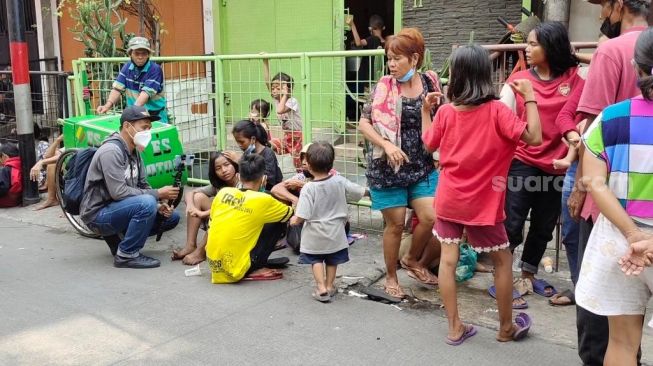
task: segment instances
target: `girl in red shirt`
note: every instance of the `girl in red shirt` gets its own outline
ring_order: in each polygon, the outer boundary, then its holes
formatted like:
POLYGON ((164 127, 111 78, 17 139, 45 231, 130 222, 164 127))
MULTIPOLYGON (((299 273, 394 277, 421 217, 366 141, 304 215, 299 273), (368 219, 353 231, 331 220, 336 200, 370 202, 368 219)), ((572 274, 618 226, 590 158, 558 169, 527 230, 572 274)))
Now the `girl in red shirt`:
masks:
MULTIPOLYGON (((505 224, 512 250, 523 243, 523 251, 520 262, 522 283, 531 284, 535 293, 549 298, 557 293, 556 289, 546 281, 535 277, 538 272, 540 262, 553 235, 554 228, 561 213, 561 199, 565 170, 555 168, 552 162, 565 156, 568 149, 561 139, 571 131, 576 131, 576 123, 573 118, 559 118, 561 111, 571 103, 578 103, 581 94, 577 91, 583 88, 584 82, 579 73, 578 61, 572 50, 567 31, 561 22, 543 22, 529 33, 526 57, 530 68, 512 75, 508 80, 508 84, 516 79, 528 79, 532 84, 541 122, 542 134, 542 144, 535 147, 521 143, 517 149, 508 174, 508 190, 506 198, 506 217, 505 224), (527 237, 523 235, 525 222, 529 216, 530 211, 530 223, 527 237)), ((511 107, 517 116, 523 117, 525 112, 523 97, 514 94, 507 84, 501 92, 502 101, 511 107)))
POLYGON ((423 140, 427 149, 431 151, 439 150, 441 171, 436 194, 434 235, 443 243, 439 272, 439 284, 449 324, 449 329, 446 343, 457 346, 477 332, 472 325, 463 324, 458 315, 455 276, 456 267, 459 256, 459 247, 464 229, 473 248, 478 252, 489 252, 495 268, 495 283, 500 325, 497 340, 502 341, 518 340, 527 335, 531 322, 527 315, 521 312, 512 323, 512 256, 503 222, 505 218, 504 205, 507 174, 512 159, 520 141, 535 146, 541 143, 541 127, 532 85, 528 80, 515 80, 510 84, 515 93, 523 96, 528 122, 524 122, 496 97, 491 78, 491 64, 487 51, 475 45, 458 48, 452 57, 450 82, 447 96, 451 103, 440 107, 431 124, 427 114, 431 104, 437 97, 436 93, 429 93, 425 99, 422 122, 423 140))

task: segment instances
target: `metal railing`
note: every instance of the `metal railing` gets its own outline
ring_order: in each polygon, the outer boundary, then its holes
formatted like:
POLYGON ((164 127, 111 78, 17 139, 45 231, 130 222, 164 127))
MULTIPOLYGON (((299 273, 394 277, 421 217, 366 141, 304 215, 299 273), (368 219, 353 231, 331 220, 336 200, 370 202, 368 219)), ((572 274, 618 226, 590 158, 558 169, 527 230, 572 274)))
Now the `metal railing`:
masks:
MULTIPOLYGON (((273 138, 283 139, 283 132, 275 111, 274 102, 264 80, 263 59, 269 59, 270 77, 282 71, 294 78, 291 93, 298 101, 303 121, 302 134, 304 143, 315 140, 325 140, 333 144, 336 150, 335 170, 352 181, 365 186, 366 143, 356 129, 362 106, 374 84, 383 73, 384 50, 349 51, 177 57, 160 57, 151 59, 160 64, 164 74, 166 99, 171 122, 177 126, 185 149, 197 154, 196 164, 190 173, 190 183, 207 184, 208 156, 211 151, 237 148, 230 131, 234 123, 249 116, 251 100, 264 99, 271 104, 270 115, 267 121, 273 138)), ((123 58, 84 58, 74 61, 74 109, 76 115, 92 114, 96 106, 105 101, 111 89, 111 85, 120 68, 129 59, 123 58)), ((515 52, 525 50, 526 44, 484 45, 491 53, 495 65, 494 81, 498 90, 514 68, 515 52)), ((295 170, 290 154, 279 153, 278 157, 282 170, 286 176, 294 174, 295 170)), ((360 213, 368 204, 361 202, 358 209, 358 216, 378 221, 379 217, 370 212, 360 213)), ((596 48, 596 43, 573 43, 576 49, 596 48)), ((125 102, 115 105, 115 111, 120 112, 125 102)))
MULTIPOLYGON (((490 52, 490 56, 494 66, 493 75, 493 81, 498 92, 499 91, 513 70, 519 59, 519 55, 518 52, 524 52, 528 44, 519 43, 521 44, 503 44, 481 45, 490 52)), ((597 42, 572 42, 573 49, 580 50, 593 49, 597 47, 597 42)))
MULTIPOLYGON (((269 122, 271 137, 283 140, 283 132, 275 111, 273 100, 266 86, 263 73, 263 59, 269 59, 271 77, 282 71, 294 79, 292 94, 298 101, 303 121, 303 141, 326 140, 333 144, 337 152, 335 167, 343 176, 365 186, 365 163, 363 138, 356 131, 362 104, 372 86, 383 72, 383 50, 327 52, 183 57, 159 57, 151 59, 161 66, 164 74, 166 99, 171 123, 177 126, 185 149, 196 154, 197 159, 189 177, 191 183, 208 184, 208 158, 211 151, 237 148, 231 133, 232 125, 239 120, 248 118, 250 101, 261 98, 271 103, 269 122), (366 68, 365 72, 354 71, 359 68, 366 68)), ((74 76, 71 80, 74 89, 73 106, 76 115, 93 114, 95 108, 106 100, 111 89, 111 85, 120 68, 129 59, 123 58, 83 58, 73 62, 74 76)), ((284 175, 289 176, 296 171, 291 155, 282 153, 277 156, 284 175)), ((124 101, 114 107, 118 114, 124 106, 124 101)), ((369 209, 363 201, 358 212, 369 209)), ((366 218, 374 216, 370 212, 358 216, 366 218)))
MULTIPOLYGON (((59 130, 58 119, 69 117, 69 95, 68 82, 69 74, 55 71, 30 71, 30 85, 34 123, 41 129, 41 136, 35 136, 35 140, 44 139, 52 140, 59 130)), ((11 81, 11 71, 0 71, 0 138, 12 140, 16 140, 16 121, 13 94, 13 85, 11 81)))

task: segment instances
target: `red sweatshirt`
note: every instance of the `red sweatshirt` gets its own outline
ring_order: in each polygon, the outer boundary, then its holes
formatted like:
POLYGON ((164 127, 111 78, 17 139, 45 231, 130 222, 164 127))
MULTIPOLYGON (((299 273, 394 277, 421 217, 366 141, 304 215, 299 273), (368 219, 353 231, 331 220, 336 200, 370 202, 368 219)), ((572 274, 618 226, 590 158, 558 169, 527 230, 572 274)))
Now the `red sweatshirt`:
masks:
MULTIPOLYGON (((522 71, 511 76, 507 82, 518 79, 527 79, 531 81, 535 93, 542 130, 542 144, 538 146, 529 146, 521 141, 515 153, 516 158, 524 163, 538 168, 547 173, 555 175, 564 175, 566 170, 556 170, 553 166, 553 160, 562 158, 566 155, 568 148, 562 141, 564 132, 576 129, 576 123, 573 118, 557 118, 567 103, 579 104, 580 92, 584 85, 584 81, 578 74, 578 68, 571 68, 566 72, 554 80, 540 80, 533 70, 522 71)), ((516 95, 516 113, 522 120, 526 120, 524 100, 521 96, 516 95)))
POLYGON ((18 206, 22 201, 22 177, 21 162, 20 157, 11 157, 5 162, 4 166, 11 167, 11 186, 8 193, 4 196, 0 198, 0 207, 5 208, 18 206))

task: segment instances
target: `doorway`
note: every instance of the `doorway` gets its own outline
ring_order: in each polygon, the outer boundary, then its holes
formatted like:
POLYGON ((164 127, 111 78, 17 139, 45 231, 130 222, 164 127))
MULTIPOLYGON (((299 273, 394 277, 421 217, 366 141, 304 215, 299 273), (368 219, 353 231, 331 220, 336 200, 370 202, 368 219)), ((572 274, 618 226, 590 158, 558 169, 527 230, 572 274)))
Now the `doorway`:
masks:
MULTIPOLYGON (((345 9, 349 9, 349 14, 354 16, 354 22, 357 28, 360 38, 364 39, 371 35, 368 29, 369 18, 373 15, 378 15, 383 19, 385 27, 383 34, 384 38, 395 33, 395 2, 401 0, 345 0, 345 9)), ((356 49, 353 43, 353 37, 350 30, 346 33, 345 50, 356 49)))

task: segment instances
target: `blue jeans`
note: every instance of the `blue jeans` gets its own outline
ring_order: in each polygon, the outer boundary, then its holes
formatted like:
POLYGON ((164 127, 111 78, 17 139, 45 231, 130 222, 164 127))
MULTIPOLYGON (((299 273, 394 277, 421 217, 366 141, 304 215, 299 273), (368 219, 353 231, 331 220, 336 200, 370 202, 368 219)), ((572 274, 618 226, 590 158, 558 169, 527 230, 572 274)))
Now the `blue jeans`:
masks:
MULTIPOLYGON (((157 201, 152 195, 146 194, 129 197, 120 201, 115 201, 102 208, 98 213, 93 221, 88 223, 89 228, 99 232, 103 235, 112 235, 120 233, 124 233, 124 238, 120 243, 118 249, 118 255, 125 257, 137 257, 140 251, 144 246, 147 237, 156 234, 154 226, 156 221, 157 213, 157 201)), ((171 216, 162 222, 162 227, 164 231, 170 230, 176 226, 181 218, 175 210, 171 216)))
POLYGON ((572 219, 568 210, 567 201, 571 193, 574 186, 575 176, 578 162, 576 160, 568 169, 564 180, 562 192, 562 205, 561 209, 562 227, 562 243, 564 244, 571 274, 571 280, 575 285, 577 282, 579 273, 578 258, 579 232, 579 223, 572 219))

